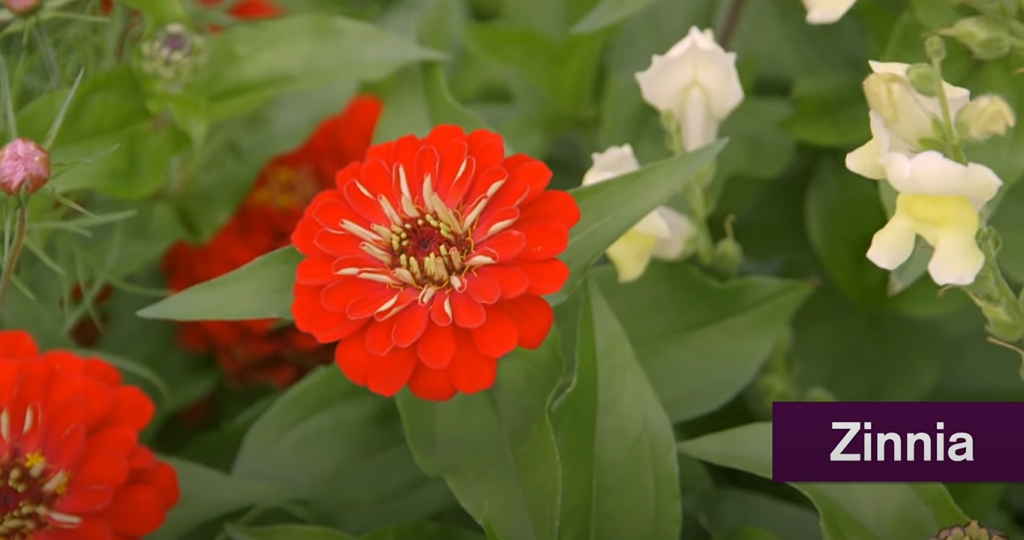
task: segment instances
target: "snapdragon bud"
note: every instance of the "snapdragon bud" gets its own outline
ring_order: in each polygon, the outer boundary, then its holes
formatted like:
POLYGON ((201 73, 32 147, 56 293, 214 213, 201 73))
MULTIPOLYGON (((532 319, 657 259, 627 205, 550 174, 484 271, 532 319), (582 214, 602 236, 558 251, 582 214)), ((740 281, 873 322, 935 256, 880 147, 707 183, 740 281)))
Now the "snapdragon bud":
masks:
POLYGON ((31 14, 38 10, 42 5, 42 0, 3 0, 3 6, 16 15, 22 16, 26 16, 31 14))
POLYGON ((918 146, 922 140, 938 138, 933 115, 925 108, 920 99, 921 95, 906 77, 892 73, 873 73, 866 78, 863 84, 865 96, 870 108, 880 116, 886 126, 892 133, 913 146, 918 146))
POLYGON ((22 192, 33 193, 37 191, 46 183, 50 176, 50 161, 48 153, 36 143, 28 139, 20 138, 11 141, 0 149, 0 191, 8 195, 15 195, 22 192))
POLYGON ((163 83, 171 85, 180 85, 188 81, 198 68, 203 58, 203 38, 180 23, 170 23, 161 28, 155 35, 140 45, 140 67, 144 73, 163 83))
POLYGON ((932 36, 925 40, 925 49, 928 57, 934 60, 941 61, 945 59, 946 51, 945 43, 942 37, 938 36, 932 36))
POLYGON ((991 60, 1004 57, 1009 53, 1011 46, 1011 40, 1007 26, 1000 20, 992 17, 982 16, 976 16, 960 20, 950 28, 941 31, 942 34, 953 38, 957 40, 970 50, 975 57, 980 60, 991 60))
POLYGON ((923 63, 910 65, 907 72, 907 77, 914 89, 923 95, 930 97, 935 97, 942 82, 941 78, 933 66, 923 63))
POLYGON ((1002 97, 995 95, 983 95, 971 101, 958 112, 956 119, 957 129, 963 136, 973 142, 980 142, 996 135, 1005 135, 1006 131, 1015 125, 1015 115, 1013 110, 1010 106, 1002 97))

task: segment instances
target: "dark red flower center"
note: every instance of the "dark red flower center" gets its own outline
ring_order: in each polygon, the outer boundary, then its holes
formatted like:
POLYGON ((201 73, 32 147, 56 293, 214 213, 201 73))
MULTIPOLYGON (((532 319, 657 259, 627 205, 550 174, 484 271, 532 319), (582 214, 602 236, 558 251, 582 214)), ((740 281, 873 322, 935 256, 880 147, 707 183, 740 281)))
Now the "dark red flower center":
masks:
POLYGON ((391 258, 393 270, 403 275, 408 273, 412 283, 421 286, 427 285, 444 286, 450 281, 451 276, 459 274, 464 270, 465 255, 472 251, 471 241, 463 235, 455 233, 443 220, 432 214, 428 214, 422 217, 407 221, 401 226, 393 225, 391 231, 391 258))
POLYGON ((48 528, 53 520, 72 526, 77 525, 79 518, 53 511, 57 500, 65 492, 69 478, 65 471, 52 471, 45 458, 38 452, 23 453, 15 448, 0 460, 0 538, 7 540, 31 540, 33 532, 48 528))

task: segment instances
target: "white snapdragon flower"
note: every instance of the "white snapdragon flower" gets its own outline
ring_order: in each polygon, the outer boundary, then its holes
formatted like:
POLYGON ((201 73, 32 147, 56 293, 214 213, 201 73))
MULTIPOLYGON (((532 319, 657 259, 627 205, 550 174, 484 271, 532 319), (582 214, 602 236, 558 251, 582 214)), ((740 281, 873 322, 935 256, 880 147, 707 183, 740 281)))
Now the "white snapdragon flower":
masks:
POLYGON ((736 55, 726 51, 717 43, 711 30, 702 31, 693 26, 686 37, 677 43, 663 55, 653 55, 650 68, 635 75, 645 101, 664 114, 671 114, 679 126, 683 149, 689 151, 705 146, 716 140, 719 125, 743 100, 744 94, 735 65, 736 55))
MULTIPOLYGON (((951 160, 938 151, 925 149, 927 140, 941 140, 941 108, 938 100, 916 92, 906 77, 907 64, 871 62, 873 73, 865 82, 865 91, 870 107, 871 141, 848 155, 846 161, 848 169, 863 176, 877 180, 886 179, 898 193, 895 213, 885 227, 874 235, 867 257, 878 266, 892 270, 904 263, 912 254, 916 236, 920 236, 935 249, 927 270, 938 285, 970 285, 984 263, 984 257, 975 240, 980 224, 979 210, 998 192, 1002 182, 988 167, 973 163, 964 165, 951 160)), ((952 117, 971 102, 968 90, 943 83, 952 117)))
MULTIPOLYGON (((616 269, 620 283, 632 281, 642 276, 652 257, 671 261, 681 259, 691 250, 695 236, 695 228, 688 218, 669 208, 661 206, 649 213, 607 249, 605 253, 616 269)), ((583 186, 599 183, 638 170, 639 164, 629 144, 610 148, 592 155, 593 165, 585 174, 582 182, 583 186)))
POLYGON ((817 25, 835 23, 845 15, 852 7, 857 0, 802 0, 807 12, 806 22, 817 25))

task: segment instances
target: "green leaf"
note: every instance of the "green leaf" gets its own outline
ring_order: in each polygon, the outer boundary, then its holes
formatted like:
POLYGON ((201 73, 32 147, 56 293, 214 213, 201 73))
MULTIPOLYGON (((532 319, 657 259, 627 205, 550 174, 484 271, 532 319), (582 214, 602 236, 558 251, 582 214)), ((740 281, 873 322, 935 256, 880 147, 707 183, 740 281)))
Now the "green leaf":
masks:
POLYGON ((965 16, 964 14, 957 9, 961 3, 955 0, 912 0, 913 9, 919 20, 923 25, 930 29, 947 28, 965 16))
POLYGON ((697 176, 725 146, 726 141, 720 141, 701 149, 645 166, 639 170, 599 184, 577 188, 571 191, 579 207, 581 215, 580 221, 570 231, 568 248, 559 258, 568 265, 571 275, 560 292, 552 296, 553 304, 562 301, 580 284, 587 269, 611 244, 652 210, 669 199, 697 176))
POLYGON ((123 0, 123 3, 128 7, 142 12, 147 18, 147 22, 151 27, 161 25, 172 22, 179 22, 187 20, 187 16, 181 0, 123 0))
POLYGON ((399 393, 397 401, 405 427, 407 441, 420 467, 429 474, 443 477, 462 506, 482 525, 488 523, 496 537, 502 540, 553 540, 557 537, 560 471, 555 437, 548 414, 551 397, 564 367, 554 332, 539 349, 532 351, 518 349, 498 362, 498 375, 494 387, 487 391, 469 395, 461 394, 446 402, 437 403, 421 400, 406 392, 399 393))
POLYGON ((571 32, 576 33, 588 33, 614 24, 640 10, 654 3, 655 0, 602 0, 581 20, 572 27, 571 32))
MULTIPOLYGON (((839 483, 829 484, 798 483, 793 485, 808 497, 818 510, 825 540, 903 540, 929 537, 941 528, 966 522, 968 518, 955 504, 949 494, 940 483, 898 484, 839 483)), ((755 423, 715 433, 679 444, 680 452, 719 466, 737 469, 766 478, 771 478, 771 423, 755 423)))
POLYGON ((865 255, 875 233, 885 225, 886 220, 874 182, 849 172, 835 159, 823 159, 818 165, 806 194, 805 213, 807 234, 821 261, 839 288, 856 302, 878 304, 886 301, 889 273, 875 265, 865 255))
POLYGON ((753 491, 726 487, 720 487, 706 493, 698 500, 697 513, 704 518, 710 531, 716 533, 725 533, 745 525, 753 525, 773 533, 783 539, 821 540, 821 535, 816 514, 808 508, 799 504, 753 491))
POLYGON ((408 134, 424 137, 433 126, 440 124, 455 124, 467 131, 488 127, 482 118, 456 101, 449 90, 440 63, 427 63, 426 64, 407 67, 395 75, 391 80, 382 114, 375 132, 374 140, 379 143, 392 140, 408 134))
POLYGON ((147 536, 147 540, 177 540, 181 538, 187 538, 186 534, 200 526, 220 517, 261 504, 285 502, 290 496, 287 492, 278 487, 265 483, 235 477, 180 459, 166 457, 162 459, 173 466, 177 474, 180 492, 179 502, 168 512, 165 523, 153 535, 147 536))
POLYGON ((720 128, 721 136, 729 139, 729 145, 723 150, 718 163, 717 173, 724 176, 738 174, 755 178, 769 179, 778 176, 793 158, 796 146, 795 141, 779 128, 779 124, 790 114, 792 107, 788 101, 774 98, 748 97, 740 105, 722 124, 720 128))
POLYGON ((363 536, 358 540, 483 540, 480 534, 463 529, 426 522, 402 525, 372 532, 363 536))
POLYGON ((331 519, 332 524, 344 530, 362 532, 386 525, 424 518, 452 504, 451 497, 442 482, 428 478, 418 469, 403 439, 402 427, 392 401, 373 394, 348 382, 336 367, 328 366, 309 375, 282 395, 251 427, 243 440, 232 472, 234 476, 272 483, 288 490, 331 519))
POLYGON ((715 538, 717 540, 782 540, 781 538, 764 529, 751 526, 744 526, 729 531, 729 532, 715 538))
POLYGON ((209 281, 201 283, 140 310, 137 315, 144 318, 178 320, 241 320, 267 318, 289 318, 295 269, 302 256, 292 247, 288 246, 262 256, 234 271, 209 281))
POLYGON ((310 13, 234 26, 210 38, 210 57, 205 67, 193 83, 193 91, 207 99, 211 117, 215 119, 233 116, 253 108, 273 97, 284 92, 318 87, 336 80, 375 80, 386 76, 404 65, 419 61, 444 59, 444 54, 417 45, 369 23, 321 14, 310 13))
POLYGON ((319 123, 327 117, 342 111, 357 85, 351 81, 338 81, 329 85, 283 94, 246 116, 222 123, 213 129, 183 178, 178 179, 172 192, 173 200, 190 229, 193 241, 206 241, 234 212, 238 204, 250 189, 262 168, 276 155, 292 150, 305 140, 319 123))
MULTIPOLYGON (((311 525, 278 525, 262 527, 242 527, 230 525, 226 529, 231 540, 356 540, 356 538, 333 529, 311 525)), ((378 530, 359 537, 358 540, 481 540, 481 535, 462 529, 425 522, 400 525, 378 530)))
POLYGON ((861 86, 861 79, 848 73, 836 74, 817 74, 804 76, 796 80, 792 93, 796 105, 792 115, 782 123, 782 128, 799 141, 818 146, 847 148, 864 144, 871 138, 868 122, 868 110, 861 86))
POLYGON ((588 538, 596 540, 617 540, 625 538, 678 540, 682 523, 681 501, 675 443, 672 425, 633 351, 623 329, 596 286, 586 286, 580 318, 575 371, 568 390, 560 399, 552 414, 559 445, 563 476, 560 539, 588 538))
POLYGON ((675 422, 691 419, 716 409, 730 400, 752 381, 780 335, 788 328, 790 319, 812 291, 812 286, 803 282, 765 277, 743 277, 725 284, 714 282, 686 263, 669 264, 654 262, 639 281, 623 285, 618 283, 613 269, 607 267, 596 271, 596 278, 625 331, 670 417, 675 422))
MULTIPOLYGON (((145 96, 134 75, 128 67, 119 67, 84 80, 71 102, 52 149, 51 160, 55 165, 55 174, 50 184, 61 192, 90 189, 118 198, 137 199, 151 194, 164 181, 172 157, 187 146, 187 136, 174 126, 153 118, 146 107, 145 96)), ((67 96, 67 90, 45 94, 22 109, 18 116, 18 126, 23 135, 34 140, 43 140, 67 96)))
POLYGON ((449 90, 440 63, 429 63, 422 66, 424 85, 424 94, 430 118, 434 125, 443 124, 457 124, 467 131, 479 129, 484 129, 488 127, 482 118, 456 101, 449 90))
POLYGON ((355 540, 355 537, 345 534, 337 530, 313 525, 279 525, 255 528, 227 525, 225 529, 230 540, 355 540))
POLYGON ((540 31, 526 28, 492 24, 471 24, 466 26, 466 36, 469 44, 497 63, 511 68, 535 89, 543 93, 555 111, 571 116, 585 116, 591 113, 595 103, 594 85, 598 71, 600 55, 607 37, 605 33, 570 36, 558 41, 540 31))
MULTIPOLYGON (((897 401, 922 399, 937 381, 945 363, 955 355, 950 351, 948 331, 939 322, 903 316, 890 310, 853 304, 832 287, 824 287, 811 297, 793 320, 794 335, 791 356, 796 368, 797 378, 803 387, 821 386, 831 390, 840 400, 857 401, 897 401)), ((951 293, 939 301, 955 302, 951 293)))

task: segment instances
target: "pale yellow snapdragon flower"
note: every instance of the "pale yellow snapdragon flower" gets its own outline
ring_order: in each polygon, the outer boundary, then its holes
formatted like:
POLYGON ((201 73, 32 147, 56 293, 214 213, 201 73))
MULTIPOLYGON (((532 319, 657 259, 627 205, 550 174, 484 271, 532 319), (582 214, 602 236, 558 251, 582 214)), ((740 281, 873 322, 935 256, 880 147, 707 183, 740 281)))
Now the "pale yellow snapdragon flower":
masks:
MULTIPOLYGON (((688 218, 670 208, 661 206, 650 213, 606 249, 606 255, 615 268, 620 282, 629 282, 637 279, 642 275, 652 259, 677 260, 692 252, 696 229, 688 218)), ((584 175, 582 184, 590 186, 640 169, 631 145, 609 147, 604 152, 592 154, 593 165, 584 175)))

